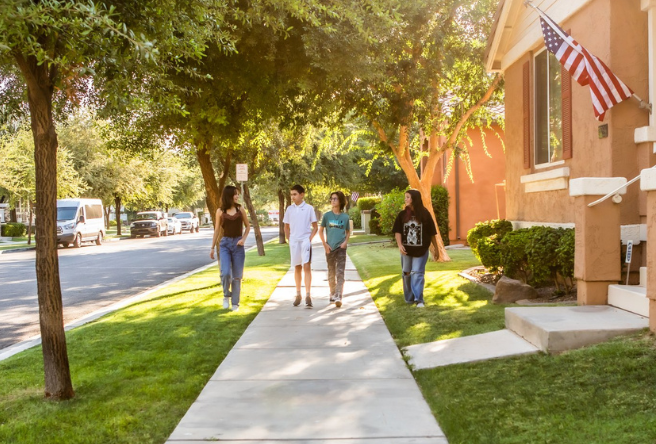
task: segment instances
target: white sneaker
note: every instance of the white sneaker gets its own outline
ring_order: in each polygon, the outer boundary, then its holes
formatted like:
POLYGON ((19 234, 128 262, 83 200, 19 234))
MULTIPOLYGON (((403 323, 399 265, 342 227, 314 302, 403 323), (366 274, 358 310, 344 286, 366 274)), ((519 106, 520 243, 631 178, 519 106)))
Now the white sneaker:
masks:
POLYGON ((230 305, 230 298, 228 297, 224 297, 223 300, 223 308, 225 309, 229 309, 230 305))
POLYGON ((417 304, 417 308, 423 308, 425 307, 424 303, 421 303, 421 302, 417 304))
POLYGON ((232 311, 238 311, 239 307, 239 305, 233 305, 232 307, 232 311))

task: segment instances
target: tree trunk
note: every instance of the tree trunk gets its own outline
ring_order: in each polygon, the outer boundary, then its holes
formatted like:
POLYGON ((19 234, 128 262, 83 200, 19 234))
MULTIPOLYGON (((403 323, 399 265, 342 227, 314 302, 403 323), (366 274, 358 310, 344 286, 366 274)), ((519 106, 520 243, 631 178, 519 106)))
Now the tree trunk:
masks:
MULTIPOLYGON (((426 164, 426 173, 420 179, 415 168, 410 152, 409 129, 403 125, 399 129, 399 140, 398 145, 394 145, 389 142, 387 136, 381 127, 375 125, 378 131, 379 136, 382 141, 390 146, 400 166, 404 172, 408 180, 410 187, 420 191, 425 208, 429 211, 437 229, 438 234, 436 236, 438 261, 443 262, 451 261, 439 232, 439 229, 432 205, 431 194, 432 169, 437 161, 437 156, 441 155, 441 151, 436 148, 438 138, 431 135, 429 145, 429 155, 426 164)), ((430 249, 431 253, 435 254, 435 249, 431 243, 430 249)))
POLYGON ((110 221, 109 216, 110 218, 111 210, 111 206, 106 206, 104 207, 105 225, 106 229, 109 229, 110 227, 109 223, 110 221))
POLYGON ((31 56, 26 59, 20 54, 16 54, 16 59, 27 85, 31 124, 35 147, 36 200, 39 204, 36 209, 36 217, 39 222, 36 226, 36 235, 39 240, 36 246, 36 270, 39 313, 45 380, 45 397, 62 400, 73 398, 74 392, 71 379, 64 328, 63 309, 58 262, 56 231, 57 165, 57 154, 58 142, 52 115, 52 98, 53 86, 51 80, 57 74, 48 68, 48 63, 39 63, 35 57, 31 56))
POLYGON ((121 236, 122 234, 121 217, 121 197, 117 195, 115 195, 115 214, 117 225, 117 236, 121 236))
POLYGON ((203 177, 206 191, 206 202, 213 222, 217 210, 220 204, 220 199, 221 193, 217 184, 213 165, 212 164, 209 149, 209 144, 198 142, 196 152, 203 177))
POLYGON ((290 190, 286 190, 285 195, 285 202, 286 200, 285 208, 286 208, 290 206, 292 202, 291 199, 291 195, 290 190))
POLYGON ((279 217, 279 244, 285 244, 286 242, 284 229, 284 225, 283 221, 285 212, 285 196, 283 190, 278 189, 279 217))
POLYGON ((231 166, 231 151, 228 151, 226 158, 223 163, 222 168, 222 174, 219 180, 219 197, 221 198, 225 184, 229 175, 229 171, 231 166))
POLYGON ((264 246, 258 219, 257 218, 256 211, 252 203, 250 195, 249 188, 247 183, 243 183, 243 195, 244 201, 248 209, 251 218, 252 224, 254 230, 257 247, 259 256, 265 256, 264 246))
POLYGON ((31 202, 30 203, 28 199, 29 212, 28 221, 28 240, 27 245, 31 245, 32 233, 33 208, 34 208, 31 202))
POLYGON ((14 208, 10 210, 10 218, 9 222, 17 222, 17 212, 16 208, 14 208))

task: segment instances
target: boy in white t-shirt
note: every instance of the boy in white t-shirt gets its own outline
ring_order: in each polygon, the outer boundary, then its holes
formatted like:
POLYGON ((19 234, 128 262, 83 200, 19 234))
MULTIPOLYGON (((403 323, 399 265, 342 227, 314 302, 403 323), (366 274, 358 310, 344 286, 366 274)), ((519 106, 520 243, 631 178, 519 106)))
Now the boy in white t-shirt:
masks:
POLYGON ((293 202, 286 210, 283 219, 285 234, 289 242, 291 257, 291 263, 295 268, 296 296, 293 305, 298 306, 302 302, 301 289, 302 271, 305 275, 306 299, 305 299, 307 307, 312 307, 312 302, 310 293, 311 287, 311 259, 312 251, 311 242, 318 230, 318 225, 316 215, 313 207, 304 202, 305 189, 300 185, 294 185, 291 189, 291 198, 293 202))

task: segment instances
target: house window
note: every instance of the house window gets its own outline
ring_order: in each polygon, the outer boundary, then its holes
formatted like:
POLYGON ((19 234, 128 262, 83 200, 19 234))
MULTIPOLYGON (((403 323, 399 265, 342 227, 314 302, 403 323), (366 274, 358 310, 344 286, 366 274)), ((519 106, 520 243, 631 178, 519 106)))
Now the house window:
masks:
POLYGON ((535 165, 546 164, 563 160, 563 132, 561 84, 561 66, 556 58, 549 51, 545 50, 535 56, 535 158, 535 165))

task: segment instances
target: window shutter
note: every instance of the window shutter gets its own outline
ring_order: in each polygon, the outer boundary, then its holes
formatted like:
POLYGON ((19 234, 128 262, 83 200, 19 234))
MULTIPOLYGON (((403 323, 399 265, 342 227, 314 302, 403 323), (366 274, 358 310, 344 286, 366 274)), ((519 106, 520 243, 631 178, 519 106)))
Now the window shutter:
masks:
POLYGON ((563 150, 562 154, 564 159, 571 159, 573 154, 572 151, 572 106, 571 102, 572 94, 572 88, 571 75, 563 68, 561 68, 561 89, 562 111, 563 150))
POLYGON ((526 62, 523 66, 523 119, 524 123, 523 136, 523 151, 524 149, 523 160, 524 168, 528 169, 531 165, 530 161, 531 143, 530 130, 531 126, 530 111, 530 62, 526 62))

